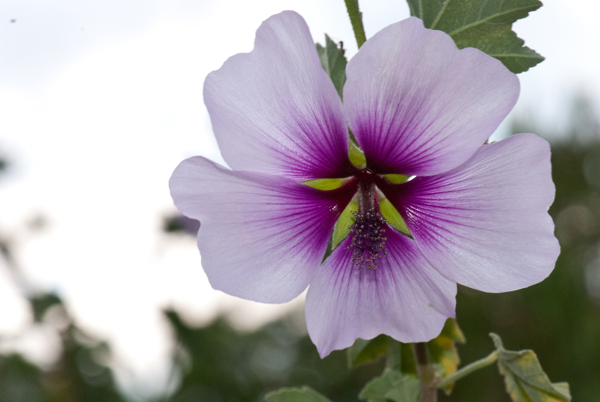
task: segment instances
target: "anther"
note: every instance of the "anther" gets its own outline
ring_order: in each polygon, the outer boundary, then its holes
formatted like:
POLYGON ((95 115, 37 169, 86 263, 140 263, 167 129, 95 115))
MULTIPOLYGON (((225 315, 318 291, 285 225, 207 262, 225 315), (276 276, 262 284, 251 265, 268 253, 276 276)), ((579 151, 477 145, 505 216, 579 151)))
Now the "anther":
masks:
POLYGON ((353 232, 351 244, 345 248, 354 250, 351 261, 362 270, 365 267, 371 270, 377 269, 376 260, 386 256, 388 252, 383 250, 387 239, 384 235, 385 231, 384 225, 385 221, 381 214, 373 208, 364 213, 352 212, 356 222, 348 228, 353 232))

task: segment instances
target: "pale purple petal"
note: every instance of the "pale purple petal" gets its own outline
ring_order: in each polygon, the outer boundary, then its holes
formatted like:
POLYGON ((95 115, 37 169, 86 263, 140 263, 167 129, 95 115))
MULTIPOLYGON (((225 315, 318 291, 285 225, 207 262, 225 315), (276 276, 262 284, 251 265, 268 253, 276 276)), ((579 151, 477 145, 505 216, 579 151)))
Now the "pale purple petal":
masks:
POLYGON ((457 49, 452 38, 440 31, 425 29, 418 18, 410 18, 386 27, 366 42, 347 66, 347 79, 344 89, 344 104, 351 129, 364 151, 370 167, 382 173, 398 173, 414 175, 432 175, 447 171, 466 161, 494 131, 516 103, 519 92, 519 80, 497 60, 474 48, 457 49))
POLYGON ((204 99, 210 115, 214 132, 224 159, 233 169, 254 171, 282 175, 302 180, 345 176, 350 165, 348 158, 347 129, 341 101, 331 81, 321 67, 315 47, 308 28, 302 17, 295 12, 285 11, 266 20, 257 31, 254 50, 249 53, 236 55, 227 60, 220 69, 209 74, 204 84, 204 99))
POLYGON ((280 303, 288 301, 300 294, 308 285, 322 260, 332 228, 343 207, 338 207, 338 203, 347 203, 352 195, 339 190, 333 198, 330 192, 319 191, 285 178, 254 173, 230 171, 202 157, 194 157, 184 161, 177 167, 170 180, 171 193, 177 207, 185 216, 202 221, 198 235, 198 244, 201 254, 203 267, 213 288, 241 298, 268 303, 280 303))
POLYGON ((359 270, 350 260, 353 250, 343 248, 351 243, 348 239, 330 256, 319 270, 310 285, 306 300, 306 318, 309 334, 321 357, 328 355, 331 351, 351 346, 357 338, 370 339, 380 334, 386 334, 401 342, 422 342, 430 340, 439 334, 447 318, 455 315, 456 284, 446 279, 428 264, 411 240, 388 228, 386 235, 388 239, 386 244, 387 256, 378 260, 378 268, 374 270, 366 269, 359 270))
POLYGON ((550 149, 546 141, 532 134, 519 134, 494 144, 482 146, 468 162, 451 171, 437 176, 418 177, 404 185, 394 201, 404 216, 418 246, 430 263, 449 279, 472 288, 489 292, 506 292, 529 286, 541 281, 550 274, 560 251, 559 245, 553 234, 554 225, 547 211, 554 198, 555 188, 551 178, 550 149))

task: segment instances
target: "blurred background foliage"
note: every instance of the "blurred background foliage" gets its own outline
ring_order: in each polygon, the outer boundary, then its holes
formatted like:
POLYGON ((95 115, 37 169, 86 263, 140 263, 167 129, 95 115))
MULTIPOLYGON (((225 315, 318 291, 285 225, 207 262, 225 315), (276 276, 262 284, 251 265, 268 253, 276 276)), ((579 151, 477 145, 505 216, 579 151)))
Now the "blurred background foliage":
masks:
MULTIPOLYGON (((600 395, 600 124, 587 97, 579 96, 573 103, 569 122, 563 132, 547 132, 528 117, 514 120, 513 133, 532 132, 552 140, 553 179, 556 185, 556 199, 550 210, 562 248, 555 271, 542 283, 520 291, 501 294, 488 294, 461 287, 458 292, 457 317, 468 343, 458 346, 463 364, 484 357, 494 349, 488 332, 501 334, 507 349, 534 349, 551 381, 568 381, 575 401, 596 401, 600 395)), ((336 351, 322 361, 307 336, 301 311, 252 332, 236 332, 223 317, 206 326, 197 328, 188 325, 176 311, 169 310, 164 313, 173 330, 176 341, 173 356, 172 389, 152 401, 195 402, 261 401, 266 392, 285 386, 308 385, 336 401, 356 401, 359 390, 383 369, 383 361, 348 370, 345 351, 336 351)), ((17 265, 11 255, 10 239, 0 238, 0 251, 36 317, 31 326, 49 326, 59 334, 61 342, 60 358, 49 367, 38 367, 19 354, 0 354, 0 402, 106 402, 137 401, 141 399, 120 393, 110 366, 110 346, 91 336, 75 322, 58 294, 33 291, 24 284, 17 265)), ((502 379, 493 366, 459 381, 450 397, 440 394, 440 401, 509 401, 502 379)), ((177 217, 165 218, 164 232, 194 234, 199 224, 177 217)), ((0 173, 11 166, 0 157, 0 173)))

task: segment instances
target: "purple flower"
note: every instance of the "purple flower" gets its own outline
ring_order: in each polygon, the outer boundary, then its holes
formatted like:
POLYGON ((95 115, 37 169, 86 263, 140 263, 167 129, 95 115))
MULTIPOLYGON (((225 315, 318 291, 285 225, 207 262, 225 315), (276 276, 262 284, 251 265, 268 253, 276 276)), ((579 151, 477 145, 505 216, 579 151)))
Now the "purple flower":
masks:
POLYGON ((203 266, 213 288, 246 299, 269 303, 289 302, 309 286, 306 302, 306 317, 309 334, 322 356, 351 345, 356 338, 370 339, 383 332, 402 342, 422 342, 437 336, 447 317, 454 317, 457 283, 488 292, 504 292, 526 287, 545 279, 552 270, 560 250, 547 211, 554 198, 548 143, 532 134, 519 134, 494 144, 482 145, 518 101, 519 79, 495 59, 473 48, 458 50, 450 37, 443 32, 425 29, 420 20, 413 17, 387 27, 367 41, 348 64, 343 104, 320 64, 307 24, 297 13, 287 11, 267 19, 258 30, 253 52, 233 56, 205 80, 204 97, 223 156, 233 171, 201 157, 188 158, 177 167, 169 183, 173 199, 182 213, 203 223, 197 237, 203 266), (358 167, 350 162, 348 125, 365 154, 366 165, 358 167), (340 178, 332 190, 320 190, 303 183, 309 180, 340 178), (323 261, 334 227, 346 238, 323 261), (350 217, 351 230, 342 222, 350 217))

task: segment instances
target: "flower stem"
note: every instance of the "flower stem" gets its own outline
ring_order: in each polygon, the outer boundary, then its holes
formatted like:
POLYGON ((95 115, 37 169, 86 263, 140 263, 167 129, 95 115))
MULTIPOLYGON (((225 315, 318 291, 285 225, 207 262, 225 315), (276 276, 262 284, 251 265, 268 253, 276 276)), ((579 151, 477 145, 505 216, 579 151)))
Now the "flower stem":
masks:
POLYGON ((427 343, 415 343, 411 344, 414 356, 421 387, 422 402, 437 402, 437 390, 434 385, 435 377, 435 373, 432 365, 430 364, 427 343))
POLYGON ((498 359, 499 353, 498 351, 495 351, 486 357, 476 361, 464 367, 450 375, 442 379, 435 385, 439 388, 443 388, 448 385, 466 376, 471 373, 480 369, 488 366, 494 363, 498 359))
POLYGON ((359 5, 358 0, 345 0, 347 10, 352 26, 354 32, 358 47, 359 48, 363 45, 366 40, 366 37, 362 20, 362 14, 359 10, 359 5))

